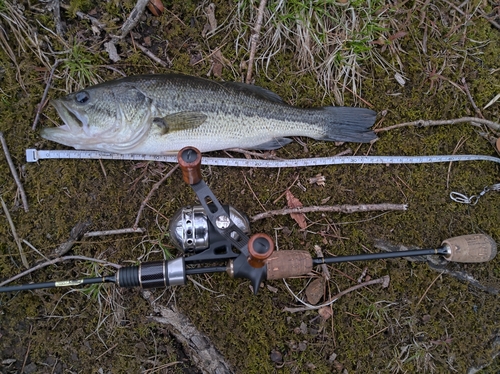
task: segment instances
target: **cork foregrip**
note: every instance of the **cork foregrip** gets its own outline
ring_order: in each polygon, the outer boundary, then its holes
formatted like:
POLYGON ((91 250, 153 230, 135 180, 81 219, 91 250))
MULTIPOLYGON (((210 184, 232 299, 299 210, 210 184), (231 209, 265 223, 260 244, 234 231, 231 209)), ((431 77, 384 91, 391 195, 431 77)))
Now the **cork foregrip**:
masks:
POLYGON ((266 261, 267 267, 267 280, 286 278, 303 275, 311 272, 313 267, 312 258, 309 252, 305 251, 298 251, 291 250, 287 251, 278 251, 273 253, 266 261))

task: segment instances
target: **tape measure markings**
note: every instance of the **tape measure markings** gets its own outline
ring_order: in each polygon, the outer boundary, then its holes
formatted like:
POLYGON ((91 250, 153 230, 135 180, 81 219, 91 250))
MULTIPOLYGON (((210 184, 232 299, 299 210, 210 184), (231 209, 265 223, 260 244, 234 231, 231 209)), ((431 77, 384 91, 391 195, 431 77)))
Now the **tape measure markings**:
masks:
MULTIPOLYGON (((219 166, 243 167, 264 168, 297 167, 317 166, 351 164, 414 164, 463 161, 488 161, 500 163, 500 158, 492 156, 480 155, 436 155, 432 156, 341 156, 278 160, 267 160, 232 158, 202 157, 202 165, 219 166)), ((42 159, 102 159, 140 161, 156 161, 173 163, 177 163, 177 155, 153 155, 131 154, 121 154, 93 151, 59 150, 45 150, 27 149, 26 154, 27 162, 36 162, 42 159)))

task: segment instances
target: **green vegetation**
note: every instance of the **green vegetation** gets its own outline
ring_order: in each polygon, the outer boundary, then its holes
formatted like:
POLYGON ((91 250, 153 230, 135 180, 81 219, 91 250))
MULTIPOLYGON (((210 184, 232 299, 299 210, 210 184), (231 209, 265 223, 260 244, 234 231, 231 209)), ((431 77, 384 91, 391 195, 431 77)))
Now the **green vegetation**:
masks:
MULTIPOLYGON (((130 38, 116 43, 122 60, 112 65, 103 46, 124 22, 134 3, 73 1, 69 12, 61 11, 66 28, 62 36, 55 35, 53 14, 40 4, 29 8, 0 0, 0 61, 0 125, 28 195, 30 212, 23 211, 8 166, 0 155, 0 194, 6 202, 20 236, 49 258, 78 222, 90 220, 92 231, 131 227, 143 199, 171 166, 128 162, 77 160, 44 160, 32 165, 24 162, 25 148, 62 149, 61 145, 45 141, 30 127, 55 60, 59 60, 48 96, 48 100, 86 85, 128 74, 177 72, 205 76, 213 69, 215 51, 220 50, 226 61, 220 74, 223 79, 241 81, 245 73, 250 34, 256 19, 257 1, 222 2, 214 11, 220 26, 213 33, 202 38, 207 2, 163 2, 167 10, 160 18, 146 12, 130 38), (90 23, 73 16, 76 11, 88 12, 107 26, 95 34, 90 23), (171 68, 160 67, 136 46, 141 43, 160 58, 172 60, 171 68)), ((268 282, 255 297, 250 291, 248 282, 221 274, 192 277, 206 289, 193 284, 152 293, 157 303, 173 303, 202 331, 208 335, 238 373, 355 372, 364 373, 465 372, 471 367, 491 363, 484 372, 498 373, 500 363, 490 359, 498 349, 492 343, 498 336, 498 295, 487 294, 446 275, 441 275, 424 264, 401 259, 330 266, 331 275, 326 298, 355 285, 365 266, 369 277, 391 276, 390 287, 371 286, 346 295, 332 305, 332 317, 325 321, 314 311, 291 313, 282 310, 297 304, 281 281, 268 282), (273 350, 281 352, 283 363, 273 363, 269 357, 273 350)), ((255 83, 274 91, 293 106, 317 106, 341 103, 371 106, 380 113, 378 128, 419 119, 443 119, 474 115, 462 78, 485 118, 499 122, 499 103, 482 109, 499 92, 500 33, 479 12, 491 13, 491 7, 480 1, 465 2, 453 9, 447 1, 393 3, 355 0, 350 1, 269 1, 256 58, 255 83), (393 77, 397 71, 405 79, 404 87, 393 77)), ((490 191, 474 206, 455 204, 448 197, 451 190, 471 195, 498 181, 498 166, 483 161, 458 164, 333 166, 310 169, 256 170, 204 167, 202 174, 220 200, 252 215, 286 206, 281 194, 298 179, 291 192, 306 205, 333 204, 406 203, 409 211, 366 214, 308 214, 308 232, 300 231, 291 217, 281 216, 253 223, 253 231, 276 235, 279 250, 307 249, 314 254, 314 245, 320 245, 325 255, 345 255, 373 251, 374 238, 405 244, 429 248, 452 236, 484 231, 500 242, 499 193, 490 191), (326 187, 311 185, 306 181, 320 172, 326 177, 326 187)), ((36 365, 38 372, 152 372, 167 364, 169 374, 190 371, 193 365, 168 329, 148 318, 154 311, 137 290, 118 289, 109 284, 69 290, 44 290, 0 296, 0 358, 16 360, 8 370, 19 373, 24 365, 36 365)), ((377 155, 496 154, 483 135, 499 136, 487 128, 463 124, 426 128, 408 127, 381 133, 374 145, 334 144, 303 139, 308 149, 295 142, 276 152, 280 158, 327 156, 351 148, 355 153, 377 155)), ((169 242, 167 231, 169 219, 180 207, 195 203, 194 195, 177 172, 163 184, 148 203, 140 222, 146 233, 79 240, 71 253, 126 265, 180 256, 169 242)), ((18 282, 40 282, 108 274, 115 270, 80 261, 40 269, 18 282)), ((0 280, 24 271, 6 217, 0 212, 0 280)), ((499 258, 487 264, 456 266, 488 286, 499 288, 499 258)), ((60 122, 53 108, 46 106, 37 128, 60 122)), ((23 246, 31 266, 45 260, 27 246, 23 246)), ((297 294, 303 290, 309 279, 301 278, 288 281, 297 294)))

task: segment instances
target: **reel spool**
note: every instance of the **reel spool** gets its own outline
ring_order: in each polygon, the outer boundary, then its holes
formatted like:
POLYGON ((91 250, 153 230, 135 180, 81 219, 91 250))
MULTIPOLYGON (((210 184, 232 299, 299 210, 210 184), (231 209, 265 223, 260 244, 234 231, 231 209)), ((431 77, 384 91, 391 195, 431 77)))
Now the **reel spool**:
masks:
MULTIPOLYGON (((209 248, 211 244, 223 241, 224 239, 208 219, 204 209, 201 205, 182 207, 174 215, 170 221, 169 229, 171 240, 176 248, 185 253, 199 253, 209 248)), ((229 219, 247 235, 251 232, 249 219, 246 214, 242 213, 232 206, 223 205, 224 210, 228 213, 229 219)), ((223 229, 227 227, 227 223, 222 220, 216 222, 219 229, 223 229)), ((231 236, 235 241, 239 239, 237 233, 232 233, 231 236)))

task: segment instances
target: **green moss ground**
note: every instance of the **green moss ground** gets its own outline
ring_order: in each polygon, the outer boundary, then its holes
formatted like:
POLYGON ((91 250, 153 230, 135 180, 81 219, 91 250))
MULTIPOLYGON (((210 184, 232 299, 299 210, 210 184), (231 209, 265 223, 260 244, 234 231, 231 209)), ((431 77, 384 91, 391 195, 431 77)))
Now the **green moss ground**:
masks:
MULTIPOLYGON (((328 286, 332 295, 355 284, 365 265, 371 278, 391 275, 389 288, 374 286, 353 292, 332 305, 333 317, 323 323, 316 312, 288 313, 282 309, 296 304, 281 281, 268 282, 277 292, 264 287, 256 297, 249 291, 249 282, 229 279, 226 275, 196 276, 196 280, 217 293, 197 289, 192 283, 167 291, 160 300, 170 299, 206 334, 239 373, 331 373, 347 369, 349 373, 434 372, 465 372, 469 367, 489 362, 494 349, 491 341, 499 334, 499 296, 484 293, 446 275, 440 275, 423 264, 401 259, 331 266, 332 278, 328 286), (285 363, 279 366, 270 360, 271 350, 281 351, 285 363), (337 355, 336 362, 328 361, 333 352, 337 355)), ((499 192, 486 193, 476 206, 459 205, 448 198, 450 191, 474 194, 499 180, 499 166, 486 162, 416 165, 337 166, 280 170, 245 170, 229 168, 203 168, 206 180, 220 200, 253 215, 263 210, 243 178, 243 174, 267 210, 283 208, 286 202, 274 201, 297 178, 308 190, 291 189, 304 205, 316 205, 329 196, 329 204, 405 203, 410 208, 405 212, 353 214, 307 214, 313 224, 305 235, 290 217, 282 216, 253 223, 253 232, 277 233, 280 250, 306 249, 314 253, 314 244, 320 245, 327 254, 343 255, 374 251, 373 240, 379 238, 407 245, 431 247, 452 236, 483 232, 500 241, 499 192), (310 186, 307 179, 321 172, 327 178, 326 187, 310 186)), ((48 256, 69 237, 70 230, 79 222, 91 221, 90 231, 131 227, 143 199, 160 176, 155 170, 164 166, 152 164, 145 173, 132 162, 49 160, 27 165, 24 154, 26 148, 59 149, 64 147, 44 140, 30 127, 47 78, 32 54, 16 50, 19 70, 27 89, 20 88, 16 68, 6 54, 0 52, 0 124, 16 166, 21 172, 31 211, 23 212, 4 156, 0 155, 0 194, 9 208, 19 236, 48 256)), ((192 373, 193 366, 165 328, 146 319, 152 311, 136 290, 118 290, 108 285, 100 289, 100 298, 78 290, 43 290, 0 296, 0 358, 17 360, 2 373, 20 372, 23 362, 36 365, 37 372, 138 372, 170 362, 183 362, 168 368, 168 373, 192 373), (111 306, 109 299, 124 307, 111 306)), ((428 63, 439 68, 448 62, 441 75, 458 84, 464 76, 475 100, 481 108, 499 92, 500 32, 481 17, 472 17, 464 38, 428 38, 428 56, 415 47, 423 32, 416 19, 411 19, 400 53, 408 83, 402 88, 391 75, 366 61, 362 97, 379 112, 388 111, 381 126, 420 119, 443 119, 474 115, 466 96, 445 80, 429 76, 428 63), (477 39, 490 41, 465 60, 458 51, 472 47, 477 39)), ((169 42, 167 49, 161 42, 151 48, 160 55, 165 49, 174 63, 171 69, 160 68, 124 41, 119 46, 126 57, 114 66, 128 74, 174 71, 203 76, 210 68, 208 61, 193 67, 189 64, 191 48, 202 50, 205 57, 232 35, 216 36, 207 42, 200 36, 205 20, 195 2, 164 2, 169 11, 158 20, 147 14, 135 32, 169 42)), ((149 255, 149 260, 160 259, 158 240, 177 256, 165 237, 168 220, 180 207, 194 203, 194 194, 182 181, 180 171, 165 182, 148 204, 162 214, 146 208, 139 226, 147 228, 147 234, 85 239, 73 247, 72 254, 101 258, 123 265, 149 255)), ((360 146, 357 154, 386 155, 418 155, 451 154, 460 140, 466 140, 457 153, 496 155, 492 147, 470 124, 425 128, 410 127, 381 133, 378 143, 360 146)), ((255 83, 274 91, 291 103, 302 106, 326 105, 336 102, 319 88, 313 76, 298 74, 291 54, 280 54, 266 76, 258 70, 255 83)), ((83 262, 71 262, 45 268, 23 278, 22 282, 39 282, 88 276, 111 271, 83 262)), ((17 248, 4 215, 0 211, 0 280, 23 271, 17 248)), ((279 157, 294 158, 332 155, 354 145, 337 146, 305 139, 310 153, 295 143, 278 152, 279 157)), ((458 266, 485 284, 500 288, 499 259, 483 264, 458 266)), ((91 36, 88 24, 75 19, 75 11, 90 11, 94 5, 87 1, 73 1, 69 11, 62 14, 72 35, 91 36)), ((90 42, 84 49, 99 76, 109 80, 119 76, 105 67, 107 56, 90 42)), ((110 28, 122 24, 113 18, 124 18, 133 5, 113 2, 97 6, 110 28)), ((227 42, 221 51, 237 67, 243 56, 227 42)), ((37 128, 52 126, 50 119, 58 121, 55 111, 47 106, 37 128)), ((65 76, 57 75, 49 97, 64 95, 65 76)), ((486 118, 499 122, 500 114, 498 102, 483 112, 486 118)), ((53 28, 49 15, 26 11, 29 20, 38 19, 53 28)), ((217 6, 217 18, 223 20, 234 3, 226 2, 217 6)), ((43 259, 24 245, 28 260, 33 265, 43 259)), ((289 281, 296 293, 305 286, 307 278, 289 281)), ((223 79, 239 80, 230 69, 223 69, 223 79)), ((498 359, 483 372, 496 373, 500 368, 498 359)), ((346 104, 356 101, 347 94, 346 104)))

